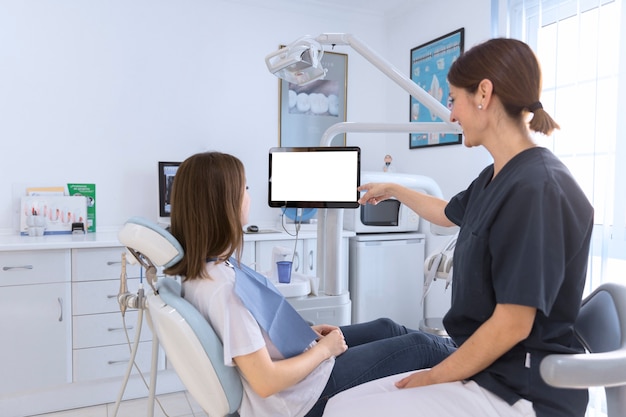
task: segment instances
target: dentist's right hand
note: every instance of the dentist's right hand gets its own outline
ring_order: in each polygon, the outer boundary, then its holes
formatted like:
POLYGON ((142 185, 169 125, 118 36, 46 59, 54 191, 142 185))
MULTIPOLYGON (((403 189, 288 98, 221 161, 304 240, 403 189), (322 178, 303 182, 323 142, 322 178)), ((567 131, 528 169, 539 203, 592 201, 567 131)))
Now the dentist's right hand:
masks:
POLYGON ((393 197, 392 190, 393 184, 387 183, 370 183, 362 185, 358 188, 358 192, 365 191, 367 192, 357 201, 360 205, 369 204, 375 205, 382 201, 386 200, 393 197))
POLYGON ((446 201, 438 197, 432 196, 425 193, 414 190, 395 183, 368 183, 357 188, 359 192, 366 191, 357 202, 362 205, 369 204, 375 205, 387 199, 394 198, 406 205, 421 217, 430 222, 443 227, 451 227, 456 225, 447 218, 445 213, 446 201))

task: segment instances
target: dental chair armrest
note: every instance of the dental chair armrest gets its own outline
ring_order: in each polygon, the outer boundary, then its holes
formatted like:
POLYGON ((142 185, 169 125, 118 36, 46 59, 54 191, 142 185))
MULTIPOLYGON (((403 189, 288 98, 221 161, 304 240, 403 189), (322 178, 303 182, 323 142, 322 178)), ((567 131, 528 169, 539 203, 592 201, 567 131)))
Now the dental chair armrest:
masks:
POLYGON ((612 352, 571 354, 554 354, 546 356, 540 364, 540 373, 544 381, 549 385, 562 388, 587 388, 595 386, 601 386, 610 387, 624 385, 624 375, 626 375, 626 347, 612 352))

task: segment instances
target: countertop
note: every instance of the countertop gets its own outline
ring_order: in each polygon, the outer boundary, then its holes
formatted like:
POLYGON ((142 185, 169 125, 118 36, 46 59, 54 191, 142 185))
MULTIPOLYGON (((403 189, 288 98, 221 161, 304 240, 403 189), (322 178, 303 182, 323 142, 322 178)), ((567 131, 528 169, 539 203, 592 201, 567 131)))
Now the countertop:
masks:
MULTIPOLYGON (((48 250, 55 249, 94 248, 122 246, 117 237, 117 230, 112 230, 100 231, 92 233, 79 234, 46 235, 38 237, 23 236, 16 233, 0 235, 0 251, 48 250)), ((255 233, 244 233, 244 241, 261 241, 284 240, 294 240, 295 234, 292 230, 289 233, 272 228, 260 228, 260 231, 255 233)), ((309 229, 299 231, 298 239, 309 239, 318 237, 316 229, 308 228, 309 229)), ((352 235, 355 233, 343 231, 343 235, 352 235)))

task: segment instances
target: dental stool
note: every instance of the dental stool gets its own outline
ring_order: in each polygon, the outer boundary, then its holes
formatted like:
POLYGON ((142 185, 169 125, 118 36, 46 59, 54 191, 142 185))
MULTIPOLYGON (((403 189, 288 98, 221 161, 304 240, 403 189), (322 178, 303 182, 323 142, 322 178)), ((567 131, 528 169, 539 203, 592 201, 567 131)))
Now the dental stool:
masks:
MULTIPOLYGON (((607 417, 626 417, 626 286, 611 283, 607 283, 600 286, 591 294, 582 301, 580 312, 574 327, 576 334, 589 353, 571 354, 552 354, 545 357, 540 364, 540 374, 546 383, 556 387, 582 389, 593 387, 604 387, 607 400, 607 417)), ((393 383, 399 378, 392 376, 375 381, 371 381, 345 391, 330 399, 325 411, 330 416, 356 415, 378 417, 380 410, 373 410, 371 404, 390 404, 390 415, 413 415, 421 406, 419 396, 411 395, 396 395, 400 390, 394 390, 393 383)))
MULTIPOLYGON (((223 346, 217 335, 205 318, 187 301, 181 295, 181 285, 175 280, 169 277, 156 278, 156 267, 166 268, 175 264, 185 255, 179 242, 166 230, 154 223, 139 217, 130 218, 120 231, 118 237, 120 241, 145 268, 148 281, 153 288, 148 289, 144 307, 148 313, 148 322, 156 339, 163 349, 177 374, 191 395, 209 416, 236 416, 243 394, 241 379, 235 368, 224 365, 223 346)), ((152 379, 156 383, 156 368, 153 362, 152 379)), ((155 387, 151 386, 151 397, 155 387)))
POLYGON ((575 354, 555 354, 545 357, 540 365, 540 373, 546 383, 555 387, 585 389, 591 387, 604 387, 606 395, 608 417, 626 417, 626 286, 610 283, 604 283, 583 300, 579 316, 575 324, 575 331, 580 341, 589 353, 575 354))

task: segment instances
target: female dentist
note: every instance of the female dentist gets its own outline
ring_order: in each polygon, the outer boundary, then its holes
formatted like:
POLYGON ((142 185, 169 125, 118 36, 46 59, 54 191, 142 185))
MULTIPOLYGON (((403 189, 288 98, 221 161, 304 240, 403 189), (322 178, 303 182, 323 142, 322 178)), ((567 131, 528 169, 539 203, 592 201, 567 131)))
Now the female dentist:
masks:
POLYGON ((407 415, 408 410, 414 416, 584 416, 588 398, 586 390, 555 389, 544 383, 539 373, 540 362, 547 355, 554 353, 576 353, 584 351, 574 337, 573 325, 578 313, 584 287, 594 210, 566 167, 549 150, 536 146, 529 131, 550 134, 558 125, 543 109, 540 101, 541 77, 539 64, 531 49, 524 43, 513 39, 492 39, 469 50, 453 63, 449 72, 451 119, 462 125, 467 147, 484 146, 493 158, 493 164, 484 169, 468 188, 453 197, 449 202, 393 184, 365 184, 359 190, 366 191, 359 203, 372 205, 394 196, 428 221, 443 226, 461 226, 455 250, 451 307, 444 319, 445 329, 459 348, 433 368, 375 381, 341 393, 329 401, 324 416, 359 415, 407 415))

